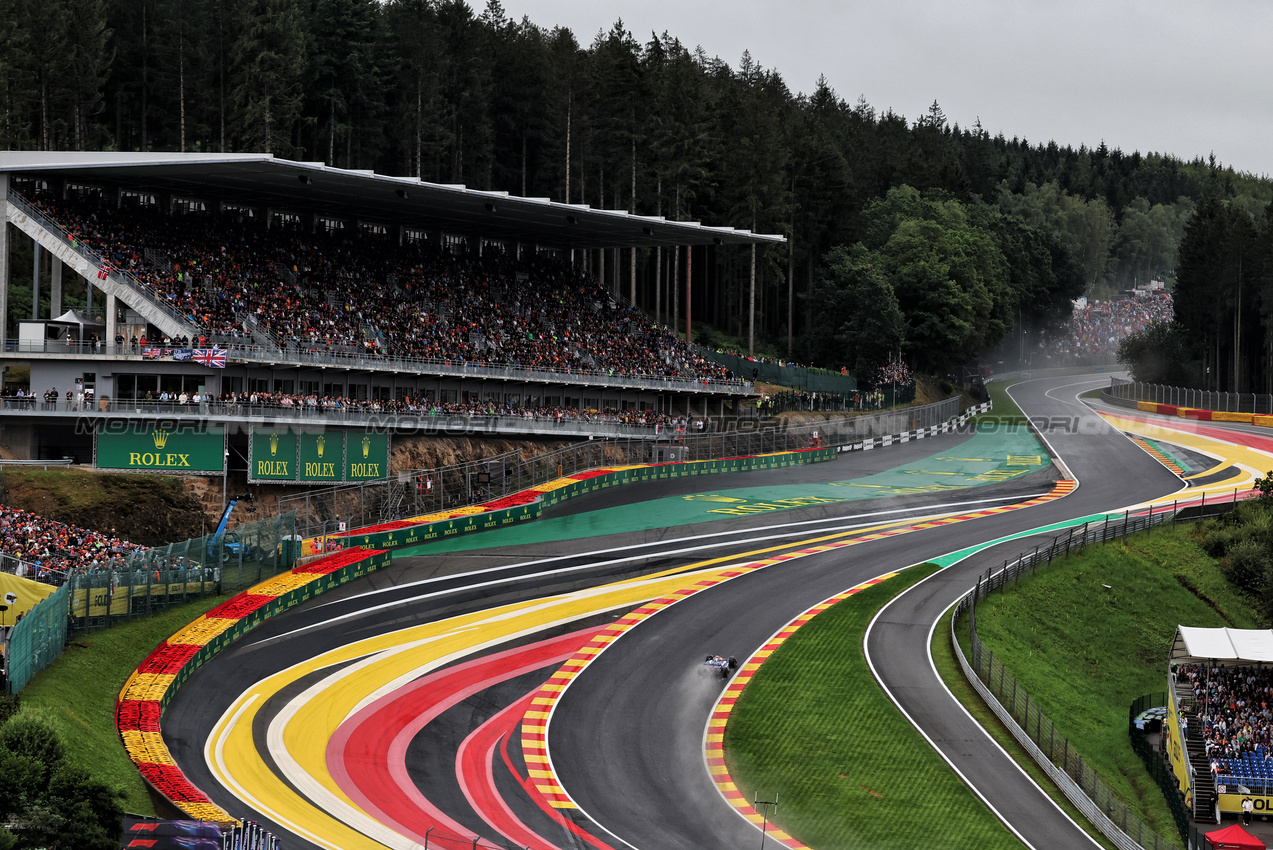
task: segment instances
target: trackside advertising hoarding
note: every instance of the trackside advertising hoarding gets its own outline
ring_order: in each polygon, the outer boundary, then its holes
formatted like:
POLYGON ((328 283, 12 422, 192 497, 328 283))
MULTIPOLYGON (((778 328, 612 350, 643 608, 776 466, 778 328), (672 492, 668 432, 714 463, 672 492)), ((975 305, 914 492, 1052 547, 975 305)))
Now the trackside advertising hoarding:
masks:
POLYGON ((263 481, 295 481, 297 476, 297 460, 298 442, 296 433, 287 430, 278 430, 264 431, 255 430, 251 433, 250 444, 250 459, 249 479, 263 481))
POLYGON ((193 423, 114 423, 106 422, 94 433, 94 465, 96 469, 164 473, 219 474, 224 472, 226 432, 222 426, 193 423))
POLYGON ((249 443, 249 482, 299 483, 300 484, 372 481, 387 478, 389 464, 389 439, 387 434, 332 431, 314 432, 296 432, 286 428, 274 429, 252 429, 249 443))

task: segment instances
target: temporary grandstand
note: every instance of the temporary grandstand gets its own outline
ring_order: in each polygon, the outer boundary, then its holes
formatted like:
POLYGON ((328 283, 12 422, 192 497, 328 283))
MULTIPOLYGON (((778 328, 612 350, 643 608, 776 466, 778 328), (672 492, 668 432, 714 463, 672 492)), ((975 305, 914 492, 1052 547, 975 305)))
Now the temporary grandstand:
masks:
POLYGON ((1253 796, 1256 812, 1264 816, 1273 811, 1273 631, 1190 627, 1178 626, 1171 654, 1168 722, 1164 725, 1164 743, 1182 793, 1192 804, 1196 821, 1217 823, 1219 814, 1239 814, 1243 796, 1253 796))
MULTIPOLYGON (((637 309, 636 251, 674 252, 783 242, 783 237, 343 169, 253 154, 88 153, 0 151, 0 210, 10 227, 0 228, 0 362, 5 371, 4 442, 23 458, 90 458, 102 453, 101 434, 126 431, 146 444, 120 443, 117 458, 98 467, 221 473, 229 457, 248 457, 251 434, 338 430, 343 462, 355 463, 354 432, 476 431, 569 437, 657 437, 675 418, 737 415, 755 409, 751 375, 737 375, 637 309), (157 434, 203 433, 208 444, 191 453, 166 450, 157 434), (15 279, 31 280, 31 316, 11 316, 10 287, 15 279)), ((642 277, 641 286, 673 297, 667 281, 642 277)), ((685 264, 683 317, 689 319, 690 263, 685 264)), ((342 474, 312 480, 356 480, 348 464, 342 474)))

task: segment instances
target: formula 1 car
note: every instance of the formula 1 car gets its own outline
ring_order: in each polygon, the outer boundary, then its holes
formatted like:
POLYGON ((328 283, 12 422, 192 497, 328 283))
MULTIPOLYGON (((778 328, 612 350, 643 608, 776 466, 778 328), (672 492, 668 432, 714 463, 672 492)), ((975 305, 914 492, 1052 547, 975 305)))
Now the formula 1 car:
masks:
POLYGON ((728 678, 732 670, 736 669, 737 665, 736 657, 731 656, 727 658, 717 655, 706 655, 705 665, 708 669, 719 673, 721 678, 728 678))

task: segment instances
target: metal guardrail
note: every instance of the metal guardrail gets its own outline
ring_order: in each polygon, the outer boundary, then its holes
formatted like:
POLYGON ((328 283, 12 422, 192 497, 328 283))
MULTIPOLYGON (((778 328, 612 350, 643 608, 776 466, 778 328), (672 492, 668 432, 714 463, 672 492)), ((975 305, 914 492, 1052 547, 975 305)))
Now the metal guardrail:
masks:
MULTIPOLYGON (((74 401, 45 402, 40 396, 21 399, 0 397, 0 410, 17 415, 48 417, 115 419, 125 418, 150 419, 160 418, 260 422, 297 422, 313 426, 344 425, 444 433, 490 433, 531 434, 542 436, 656 439, 658 426, 627 423, 593 414, 558 418, 550 416, 455 414, 425 409, 404 411, 383 411, 358 406, 243 404, 215 401, 119 401, 105 397, 74 401)), ((71 461, 26 461, 23 463, 60 464, 71 461)))
POLYGON ((1239 413, 1273 414, 1273 394, 1235 393, 1136 382, 1112 377, 1108 394, 1112 397, 1132 401, 1141 401, 1206 410, 1239 413))
MULTIPOLYGON (((977 585, 955 605, 951 619, 951 642, 964 674, 987 705, 1065 795, 1103 835, 1122 850, 1178 850, 1177 844, 1158 835, 1124 805, 1056 728, 1028 692, 981 641, 976 633, 976 602, 996 590, 1004 592, 1008 584, 1017 584, 1021 578, 1093 543, 1107 542, 1175 520, 1184 512, 1174 505, 1141 517, 1107 516, 1103 522, 1090 522, 1053 537, 1049 545, 1042 545, 978 577, 977 585), (957 638, 956 623, 967 612, 972 660, 967 659, 957 638)), ((1238 500, 1236 490, 1233 499, 1200 504, 1195 518, 1230 511, 1238 500)), ((1188 832, 1182 830, 1180 838, 1191 848, 1203 846, 1191 842, 1188 832)))
POLYGON ((21 467, 38 467, 46 470, 50 467, 64 467, 71 466, 74 462, 74 458, 70 457, 64 457, 60 459, 43 460, 23 459, 0 459, 0 470, 6 466, 21 467))

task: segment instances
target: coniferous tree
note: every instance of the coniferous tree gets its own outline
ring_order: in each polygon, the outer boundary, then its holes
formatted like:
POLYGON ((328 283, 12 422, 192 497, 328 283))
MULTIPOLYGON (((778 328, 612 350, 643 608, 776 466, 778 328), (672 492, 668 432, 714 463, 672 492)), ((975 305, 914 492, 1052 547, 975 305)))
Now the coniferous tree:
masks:
POLYGON ((301 114, 303 77, 306 58, 306 40, 302 17, 297 0, 251 0, 245 10, 244 27, 233 47, 231 75, 237 134, 241 148, 287 154, 296 148, 293 132, 301 114))

